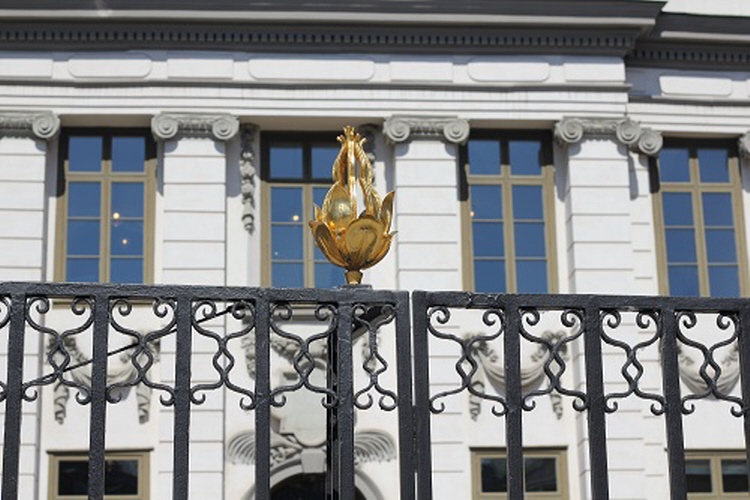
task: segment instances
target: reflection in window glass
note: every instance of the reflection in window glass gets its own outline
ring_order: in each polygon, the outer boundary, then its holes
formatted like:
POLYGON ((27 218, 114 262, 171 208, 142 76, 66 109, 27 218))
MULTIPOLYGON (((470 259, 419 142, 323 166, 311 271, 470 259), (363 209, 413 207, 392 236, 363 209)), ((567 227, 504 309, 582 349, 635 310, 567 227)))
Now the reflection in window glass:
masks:
POLYGON ((723 459, 721 462, 722 486, 725 493, 731 493, 750 492, 748 481, 748 468, 747 461, 739 459, 735 460, 723 459))
POLYGON ((706 459, 707 460, 686 460, 686 467, 687 491, 696 493, 705 492, 711 492, 712 488, 710 466, 710 461, 706 459))
POLYGON ((506 459, 502 458, 483 458, 481 461, 481 492, 507 492, 507 468, 506 459))
POLYGON ((525 491, 530 492, 553 492, 558 490, 557 481, 556 460, 553 458, 525 458, 524 465, 525 491))
MULTIPOLYGON (((104 482, 104 492, 107 498, 127 497, 134 500, 143 498, 144 493, 141 489, 140 464, 144 457, 134 457, 118 459, 110 458, 105 459, 104 482)), ((71 497, 84 497, 88 495, 88 482, 89 464, 86 458, 61 458, 56 463, 57 483, 52 493, 53 498, 62 500, 71 497)))

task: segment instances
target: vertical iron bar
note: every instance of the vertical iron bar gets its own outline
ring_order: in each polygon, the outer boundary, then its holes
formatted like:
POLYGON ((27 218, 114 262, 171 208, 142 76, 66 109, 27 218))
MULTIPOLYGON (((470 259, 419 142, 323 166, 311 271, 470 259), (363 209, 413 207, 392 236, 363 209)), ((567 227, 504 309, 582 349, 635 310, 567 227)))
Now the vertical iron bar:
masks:
POLYGON ((338 499, 343 500, 355 500, 354 444, 353 369, 352 344, 352 330, 353 326, 352 303, 347 301, 340 304, 339 309, 339 322, 337 326, 338 335, 337 344, 337 377, 338 399, 336 409, 337 432, 338 449, 338 499))
MULTIPOLYGON (((743 416, 746 459, 748 464, 750 464, 750 304, 743 300, 743 305, 739 312, 739 341, 740 355, 741 385, 743 404, 743 416)), ((750 467, 748 467, 748 484, 750 484, 750 467)))
POLYGON ((678 325, 675 315, 676 311, 669 305, 663 308, 661 321, 662 335, 662 369, 665 403, 665 418, 667 437, 667 446, 669 470, 670 500, 687 500, 687 495, 682 414, 682 407, 678 358, 677 331, 678 325))
MULTIPOLYGON (((338 433, 337 414, 335 406, 330 406, 326 408, 326 500, 335 500, 337 493, 337 483, 339 474, 338 433)), ((338 395, 338 353, 337 340, 338 334, 336 330, 329 334, 327 341, 327 388, 334 394, 338 395)), ((337 311, 337 322, 341 320, 338 310, 337 311)), ((333 401, 329 399, 327 404, 332 405, 333 401)))
POLYGON ((401 292, 397 294, 396 313, 396 342, 398 398, 399 440, 400 494, 402 500, 414 500, 414 470, 413 466, 414 456, 414 432, 412 392, 411 347, 410 316, 408 292, 401 292))
POLYGON ((22 404, 23 362, 26 294, 11 294, 10 318, 8 342, 6 396, 5 409, 2 480, 2 498, 6 500, 17 500, 18 496, 19 462, 22 404))
POLYGON ((255 342, 255 394, 256 398, 255 419, 256 445, 255 456, 255 499, 260 500, 268 500, 270 496, 270 357, 270 311, 269 302, 265 294, 261 294, 256 303, 255 326, 255 342))
POLYGON ((606 427, 605 400, 603 376, 603 362, 601 341, 602 337, 602 318, 600 308, 595 304, 589 303, 584 311, 584 332, 586 391, 588 402, 588 411, 587 420, 590 473, 590 482, 592 498, 599 500, 609 500, 608 477, 608 463, 606 439, 606 427))
POLYGON ((431 449, 429 368, 429 347, 427 321, 427 293, 423 291, 413 291, 412 296, 413 339, 414 367, 414 391, 415 397, 414 418, 415 422, 414 431, 416 442, 416 461, 412 470, 416 472, 417 490, 417 499, 422 500, 432 500, 432 472, 431 449))
POLYGON ((520 351, 520 326, 521 318, 518 304, 510 297, 505 303, 505 316, 506 320, 504 336, 504 357, 506 384, 507 414, 505 416, 507 452, 507 480, 508 492, 507 499, 512 500, 524 500, 524 467, 522 431, 522 401, 520 351))
POLYGON ((177 297, 177 320, 175 364, 174 413, 173 473, 173 500, 187 500, 189 491, 189 449, 190 427, 190 399, 192 335, 191 316, 191 297, 183 292, 177 297))
POLYGON ((88 483, 88 496, 90 500, 99 500, 103 499, 105 488, 105 453, 107 389, 107 376, 109 317, 109 296, 102 293, 97 293, 94 298, 93 349, 91 379, 91 399, 88 483))

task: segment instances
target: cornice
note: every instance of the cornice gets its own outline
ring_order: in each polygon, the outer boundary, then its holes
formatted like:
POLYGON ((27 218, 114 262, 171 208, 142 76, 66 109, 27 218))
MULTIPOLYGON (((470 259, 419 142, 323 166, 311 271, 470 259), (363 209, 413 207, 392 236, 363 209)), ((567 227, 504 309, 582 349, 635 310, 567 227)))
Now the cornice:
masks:
POLYGON ((50 112, 2 112, 0 115, 0 136, 29 136, 44 140, 51 140, 56 136, 60 128, 60 121, 58 117, 50 112))
POLYGON ((656 156, 662 148, 663 140, 661 133, 649 128, 640 127, 640 124, 627 118, 616 119, 598 118, 585 118, 567 117, 556 123, 554 130, 554 138, 561 146, 567 146, 580 142, 585 135, 606 136, 613 135, 620 142, 633 151, 649 156, 656 156))
POLYGON ((239 130, 239 122, 237 118, 230 115, 190 114, 182 114, 162 113, 153 117, 151 121, 151 128, 155 139, 162 141, 174 138, 179 135, 210 137, 219 141, 227 141, 236 136, 239 130))
POLYGON ((470 127, 467 120, 454 117, 417 117, 395 116, 387 119, 383 125, 383 133, 387 140, 394 144, 408 141, 417 138, 442 139, 454 144, 463 144, 469 139, 470 127))

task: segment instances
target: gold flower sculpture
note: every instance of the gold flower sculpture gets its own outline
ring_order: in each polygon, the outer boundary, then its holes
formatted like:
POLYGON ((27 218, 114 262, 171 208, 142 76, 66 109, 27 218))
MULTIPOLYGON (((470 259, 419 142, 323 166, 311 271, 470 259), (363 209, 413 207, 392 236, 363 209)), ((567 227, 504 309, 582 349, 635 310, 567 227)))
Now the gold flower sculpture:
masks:
POLYGON ((350 126, 344 127, 344 135, 337 137, 342 146, 332 166, 333 184, 326 195, 321 209, 315 205, 314 220, 309 222, 316 244, 332 264, 346 269, 345 275, 348 284, 360 284, 362 279, 362 270, 377 264, 388 252, 394 233, 389 233, 392 215, 394 192, 388 193, 382 201, 373 185, 373 173, 372 166, 363 148, 365 140, 350 126), (365 207, 358 217, 356 187, 359 182, 365 207))

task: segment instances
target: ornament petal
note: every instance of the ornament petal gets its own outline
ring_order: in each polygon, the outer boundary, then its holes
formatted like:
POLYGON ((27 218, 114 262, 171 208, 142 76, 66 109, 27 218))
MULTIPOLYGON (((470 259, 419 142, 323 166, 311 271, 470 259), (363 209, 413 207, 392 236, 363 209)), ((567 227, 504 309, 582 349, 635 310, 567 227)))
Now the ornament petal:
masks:
POLYGON ((321 222, 313 221, 308 224, 310 224, 316 244, 330 262, 340 267, 347 267, 346 261, 344 259, 335 238, 326 224, 321 222))

